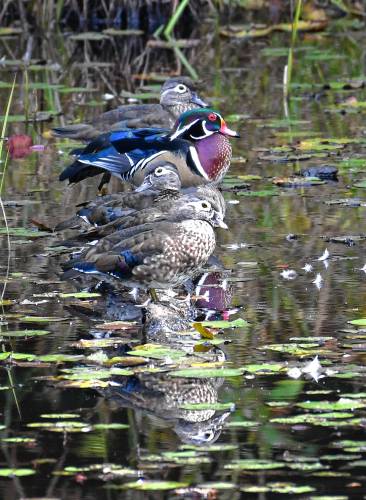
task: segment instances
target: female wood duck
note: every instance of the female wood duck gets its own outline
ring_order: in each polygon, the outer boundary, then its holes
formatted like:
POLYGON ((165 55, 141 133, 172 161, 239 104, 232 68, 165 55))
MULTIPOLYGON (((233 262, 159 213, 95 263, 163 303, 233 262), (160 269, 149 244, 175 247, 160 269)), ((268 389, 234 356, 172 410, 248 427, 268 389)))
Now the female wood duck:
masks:
POLYGON ((79 273, 95 274, 100 277, 112 277, 122 281, 124 286, 143 288, 169 288, 183 284, 186 280, 196 274, 200 267, 205 264, 215 248, 215 238, 214 227, 225 226, 222 220, 222 214, 214 210, 209 200, 192 199, 177 210, 175 216, 176 222, 165 221, 145 224, 120 231, 102 240, 94 246, 81 253, 80 257, 65 264, 64 268, 74 271, 64 273, 64 278, 73 277, 79 273), (117 236, 118 242, 114 243, 117 236))
POLYGON ((223 221, 225 214, 225 203, 222 195, 214 186, 208 185, 191 188, 183 192, 173 191, 169 192, 165 191, 154 198, 151 207, 133 211, 127 211, 117 217, 113 217, 109 223, 91 229, 82 233, 75 237, 60 243, 64 246, 81 246, 89 241, 96 241, 111 235, 110 241, 118 243, 120 239, 120 235, 119 231, 144 224, 166 221, 174 222, 178 219, 189 218, 195 214, 188 202, 198 200, 209 201, 213 210, 218 214, 216 221, 220 227, 227 228, 226 224, 223 221))
POLYGON ((107 224, 122 216, 127 215, 137 210, 141 210, 152 206, 155 200, 172 199, 179 198, 179 191, 181 187, 181 180, 174 164, 167 162, 159 162, 157 165, 146 169, 144 181, 135 191, 126 193, 118 193, 99 197, 93 201, 81 204, 82 208, 78 211, 76 215, 60 223, 55 228, 55 232, 70 228, 75 229, 85 224, 95 226, 99 226, 107 224))
POLYGON ((180 116, 171 132, 164 131, 160 129, 143 129, 118 131, 100 136, 97 140, 90 143, 79 155, 76 161, 62 172, 60 176, 61 181, 68 179, 70 183, 75 183, 89 177, 104 173, 115 176, 138 185, 142 182, 146 166, 153 166, 158 161, 168 161, 177 166, 183 187, 213 182, 218 183, 224 176, 230 165, 232 151, 228 136, 239 137, 238 133, 229 129, 220 114, 210 109, 195 109, 185 112, 180 116))
MULTIPOLYGON (((223 383, 224 378, 194 378, 172 377, 170 373, 153 373, 138 373, 130 377, 117 377, 113 379, 116 384, 110 384, 108 388, 101 390, 103 397, 112 400, 116 407, 133 408, 135 413, 139 410, 154 418, 154 422, 168 430, 171 426, 182 443, 203 447, 214 443, 219 437, 226 422, 231 415, 230 411, 219 411, 211 409, 210 405, 215 405, 219 399, 219 389, 223 383), (208 408, 191 410, 185 409, 183 405, 192 404, 207 404, 208 408)), ((142 414, 138 420, 143 427, 140 431, 140 435, 144 433, 148 427, 142 414)))
POLYGON ((55 137, 68 138, 89 141, 96 138, 103 133, 126 128, 161 127, 171 128, 179 116, 186 111, 192 109, 199 107, 207 107, 207 105, 197 94, 194 89, 194 85, 191 79, 187 77, 178 77, 169 79, 165 82, 161 89, 160 96, 160 104, 122 105, 115 109, 106 112, 98 117, 90 124, 74 124, 64 127, 52 128, 52 135, 55 137))

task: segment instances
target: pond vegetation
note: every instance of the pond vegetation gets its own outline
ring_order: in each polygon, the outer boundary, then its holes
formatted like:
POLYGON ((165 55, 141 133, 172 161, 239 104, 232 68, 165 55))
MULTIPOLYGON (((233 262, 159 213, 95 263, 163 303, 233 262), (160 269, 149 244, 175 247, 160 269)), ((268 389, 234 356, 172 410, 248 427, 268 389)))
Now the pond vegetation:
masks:
MULTIPOLYGON (((304 498, 313 500, 363 498, 366 493, 365 475, 366 235, 366 199, 365 112, 366 108, 365 21, 364 3, 350 0, 317 2, 183 1, 181 16, 172 16, 172 2, 125 2, 126 11, 107 10, 112 3, 90 3, 52 2, 5 2, 0 13, 0 97, 3 128, 0 149, 2 162, 1 197, 3 223, 0 232, 1 251, 0 496, 7 499, 32 498, 134 499, 139 498, 304 498), (51 138, 51 127, 86 121, 125 102, 157 102, 162 81, 181 73, 199 77, 200 93, 242 137, 235 142, 231 167, 221 186, 226 203, 228 231, 217 230, 215 255, 223 264, 195 281, 191 303, 149 304, 144 311, 117 289, 91 287, 89 282, 61 281, 61 265, 71 253, 52 228, 75 214, 75 206, 96 197, 99 178, 68 187, 57 179, 70 160, 69 152, 79 144, 75 141, 51 138)), ((108 189, 118 191, 121 185, 114 179, 108 189)))

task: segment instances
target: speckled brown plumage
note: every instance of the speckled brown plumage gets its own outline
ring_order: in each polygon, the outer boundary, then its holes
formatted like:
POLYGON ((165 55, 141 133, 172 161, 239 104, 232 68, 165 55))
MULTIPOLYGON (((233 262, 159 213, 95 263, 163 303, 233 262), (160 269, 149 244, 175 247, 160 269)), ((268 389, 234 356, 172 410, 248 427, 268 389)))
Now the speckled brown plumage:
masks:
POLYGON ((215 249, 215 235, 213 225, 222 225, 222 213, 214 210, 208 201, 202 200, 196 198, 183 204, 174 215, 178 222, 159 222, 144 224, 119 231, 102 239, 94 246, 84 251, 74 260, 65 264, 65 269, 72 269, 77 272, 99 274, 103 273, 120 279, 122 283, 131 286, 155 288, 168 288, 181 285, 189 278, 194 276, 206 262, 215 249))

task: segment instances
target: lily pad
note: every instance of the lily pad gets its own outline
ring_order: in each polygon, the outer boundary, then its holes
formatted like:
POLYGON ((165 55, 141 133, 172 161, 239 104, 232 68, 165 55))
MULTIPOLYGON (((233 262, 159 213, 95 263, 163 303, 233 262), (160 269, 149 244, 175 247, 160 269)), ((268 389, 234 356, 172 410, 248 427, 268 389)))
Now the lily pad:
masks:
POLYGON ((62 298, 74 298, 81 299, 101 297, 101 294, 94 292, 76 292, 74 293, 61 293, 58 295, 62 298))
POLYGON ((245 459, 241 460, 237 460, 230 463, 224 465, 224 469, 233 470, 265 470, 280 469, 286 467, 287 464, 283 462, 257 459, 245 459))
POLYGON ((25 444, 36 443, 36 439, 35 438, 23 437, 11 437, 7 438, 1 438, 1 441, 6 443, 15 444, 21 444, 21 443, 25 444))
POLYGON ((354 399, 340 398, 339 400, 334 402, 326 401, 308 401, 295 404, 301 408, 307 409, 311 409, 319 411, 337 411, 352 410, 366 407, 366 401, 360 402, 362 401, 355 401, 354 399))
POLYGON ((353 185, 357 188, 366 188, 366 180, 362 180, 362 181, 356 183, 353 185))
POLYGON ((366 328, 366 318, 360 318, 362 319, 357 319, 349 321, 347 322, 350 324, 358 326, 365 326, 366 328))
POLYGON ((0 338, 3 337, 22 337, 24 338, 28 337, 41 336, 46 335, 51 333, 50 331, 44 330, 15 330, 13 331, 2 331, 0 334, 0 338))
POLYGON ((101 423, 99 424, 94 424, 93 427, 94 430, 123 430, 129 428, 129 425, 120 423, 109 423, 103 424, 105 423, 101 423))
POLYGON ((244 327, 249 326, 249 323, 243 319, 242 318, 238 318, 238 319, 231 321, 222 320, 208 321, 203 321, 199 323, 206 327, 219 329, 234 328, 244 327))
POLYGON ((59 414, 55 413, 49 414, 41 414, 40 417, 42 418, 61 419, 76 418, 80 418, 80 415, 72 413, 61 413, 59 414))
POLYGON ((31 239, 44 237, 49 236, 50 236, 50 233, 28 229, 20 227, 16 228, 17 227, 10 227, 7 231, 7 227, 3 227, 1 228, 0 229, 0 235, 5 235, 9 234, 11 236, 20 237, 31 238, 31 239))
POLYGON ((80 432, 88 432, 92 430, 91 425, 83 422, 67 420, 63 421, 49 422, 34 422, 26 424, 28 428, 44 429, 44 430, 52 432, 73 432, 71 433, 80 432))
POLYGON ((119 488, 126 489, 133 489, 143 491, 158 491, 173 490, 179 488, 184 488, 189 486, 189 483, 172 481, 159 481, 139 479, 138 481, 134 482, 126 483, 119 488))
POLYGON ((16 468, 12 469, 8 468, 0 468, 0 477, 10 477, 8 478, 15 477, 23 477, 32 475, 36 474, 36 471, 32 469, 24 468, 16 468))
POLYGON ((297 485, 293 483, 279 482, 274 483, 269 483, 265 485, 261 486, 253 485, 240 488, 241 491, 248 493, 264 493, 268 492, 282 494, 302 494, 311 492, 316 491, 313 487, 306 485, 297 485))
POLYGON ((61 322, 67 320, 67 318, 52 317, 42 316, 23 316, 19 318, 19 322, 22 323, 44 323, 61 322))

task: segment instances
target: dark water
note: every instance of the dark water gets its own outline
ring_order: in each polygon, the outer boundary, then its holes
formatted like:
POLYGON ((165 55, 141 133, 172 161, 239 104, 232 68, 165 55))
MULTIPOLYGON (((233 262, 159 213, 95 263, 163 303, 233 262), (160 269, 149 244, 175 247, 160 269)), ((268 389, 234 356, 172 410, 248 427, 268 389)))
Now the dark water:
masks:
MULTIPOLYGON (((328 89, 335 82, 365 81, 364 30, 339 29, 323 37, 309 35, 302 41, 293 78, 296 83, 286 117, 282 96, 282 72, 286 60, 267 49, 285 46, 288 38, 278 35, 252 42, 235 41, 230 43, 215 37, 211 45, 202 50, 203 66, 198 69, 207 83, 206 95, 225 116, 241 113, 244 117, 230 123, 241 132, 242 138, 234 144, 236 159, 224 184, 229 231, 219 231, 216 254, 228 269, 226 303, 218 299, 211 307, 231 313, 229 319, 244 318, 250 326, 226 330, 215 338, 225 341, 206 355, 213 364, 225 352, 227 368, 245 368, 243 375, 226 378, 174 378, 168 374, 147 373, 139 377, 113 377, 120 386, 66 387, 60 377, 67 368, 99 366, 103 355, 121 356, 144 340, 140 330, 119 333, 125 341, 110 348, 81 348, 75 343, 103 335, 96 325, 111 320, 120 309, 117 296, 85 300, 63 298, 58 294, 78 291, 76 284, 60 281, 60 256, 49 248, 59 237, 48 236, 32 240, 26 235, 11 237, 10 264, 8 269, 7 237, 1 235, 1 277, 6 287, 4 298, 15 302, 3 306, 3 351, 32 354, 36 358, 1 360, 1 384, 1 468, 32 469, 36 475, 1 479, 0 488, 2 499, 40 497, 69 499, 160 498, 363 498, 366 493, 365 452, 365 330, 346 322, 365 317, 365 217, 365 189, 354 186, 366 178, 364 88, 328 89), (310 187, 279 187, 273 184, 273 177, 289 177, 303 168, 330 164, 338 167, 338 179, 310 187), (187 410, 173 406, 169 390, 184 404, 207 401, 206 394, 212 394, 211 402, 230 403, 223 409, 187 410), (51 331, 48 335, 26 339, 7 339, 5 332, 28 328, 51 331), (83 421, 84 427, 74 429, 29 427, 32 422, 83 421), (176 481, 178 489, 151 491, 147 480, 176 481), (84 355, 83 359, 56 363, 43 355, 84 355), (59 317, 62 321, 24 322, 24 316, 59 317), (123 429, 91 427, 112 422, 128 425, 123 429), (311 371, 310 361, 319 360, 321 367, 311 371), (31 439, 17 443, 6 441, 15 437, 31 439), (349 203, 328 204, 343 199, 354 200, 349 203), (305 143, 319 137, 330 141, 305 143), (299 420, 275 421, 299 415, 299 420), (327 248, 330 257, 319 261, 327 248), (246 163, 238 162, 238 157, 248 158, 246 163), (254 180, 239 176, 258 175, 254 180), (348 99, 351 105, 340 107, 348 99)), ((49 142, 45 151, 7 164, 4 198, 9 226, 31 228, 31 218, 50 226, 74 213, 75 204, 96 195, 95 182, 71 188, 61 185, 56 177, 68 160, 64 143, 49 142)), ((91 115, 102 108, 78 108, 78 94, 60 97, 67 113, 91 115)), ((150 361, 149 366, 177 370, 173 359, 150 361)), ((9 82, 9 72, 2 71, 1 79, 9 82)), ((24 132, 23 125, 16 124, 11 130, 24 132)), ((45 139, 35 135, 35 142, 46 143, 45 139)), ((173 347, 186 345, 181 338, 173 347)))

